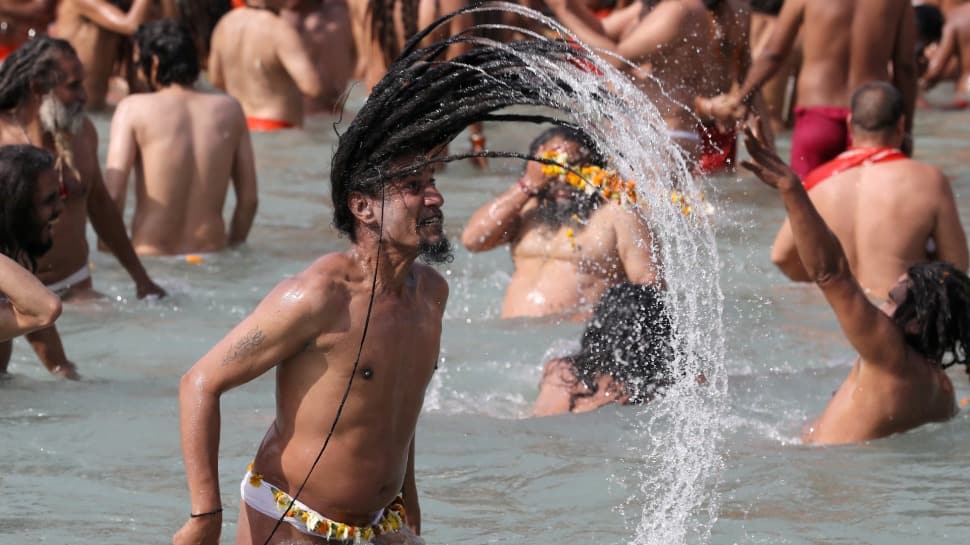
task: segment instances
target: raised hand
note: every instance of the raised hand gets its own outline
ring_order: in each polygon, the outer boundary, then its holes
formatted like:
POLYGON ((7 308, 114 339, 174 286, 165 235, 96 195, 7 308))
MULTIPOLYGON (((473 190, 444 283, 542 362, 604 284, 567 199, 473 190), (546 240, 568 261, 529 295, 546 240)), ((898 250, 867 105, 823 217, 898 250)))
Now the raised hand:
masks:
POLYGON ((751 156, 751 161, 742 161, 741 166, 753 173, 766 184, 777 189, 789 189, 796 186, 801 186, 801 181, 786 163, 772 150, 760 141, 750 126, 746 126, 744 130, 744 141, 746 148, 751 156))

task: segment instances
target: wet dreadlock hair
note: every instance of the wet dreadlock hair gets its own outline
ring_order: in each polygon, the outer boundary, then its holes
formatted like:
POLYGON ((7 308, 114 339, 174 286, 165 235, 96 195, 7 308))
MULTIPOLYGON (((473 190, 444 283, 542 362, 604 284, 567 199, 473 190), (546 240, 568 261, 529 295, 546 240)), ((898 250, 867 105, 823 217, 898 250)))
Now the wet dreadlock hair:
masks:
POLYGON ((912 265, 907 272, 909 279, 907 292, 903 301, 899 302, 892 319, 905 331, 906 341, 916 351, 931 360, 939 363, 945 368, 955 364, 965 365, 970 375, 970 278, 963 272, 945 261, 912 265), (906 331, 914 320, 920 331, 914 334, 906 331))
POLYGON ((53 157, 45 150, 29 145, 0 146, 0 252, 32 271, 36 268, 36 259, 45 253, 48 248, 38 245, 39 230, 34 203, 34 199, 40 174, 53 168, 54 162, 53 157))
POLYGON ((401 52, 400 43, 418 33, 419 27, 419 0, 368 0, 369 10, 371 17, 371 29, 378 42, 386 64, 390 65, 401 52), (395 22, 395 12, 400 9, 404 36, 399 36, 395 22))
POLYGON ((175 84, 191 87, 198 78, 200 73, 199 58, 190 31, 185 25, 170 19, 146 23, 139 26, 134 36, 139 52, 139 65, 146 78, 150 79, 154 59, 158 60, 156 82, 163 86, 175 84))
POLYGON ((0 111, 12 110, 21 106, 33 95, 42 96, 48 93, 62 81, 65 76, 61 69, 60 62, 61 56, 67 54, 76 58, 76 52, 67 41, 46 36, 40 36, 28 41, 9 56, 0 66, 0 111))
POLYGON ((562 359, 571 365, 578 380, 588 388, 590 397, 597 392, 597 379, 607 374, 619 382, 632 403, 640 403, 650 399, 658 390, 669 383, 669 366, 673 356, 671 345, 672 329, 670 320, 665 308, 663 292, 654 285, 636 285, 626 282, 610 288, 604 293, 583 333, 580 351, 562 359))
MULTIPOLYGON (((434 152, 449 142, 472 123, 487 121, 512 121, 553 124, 576 127, 567 122, 542 114, 494 113, 509 106, 541 106, 560 108, 544 93, 536 92, 534 76, 519 55, 525 53, 578 66, 594 62, 590 53, 560 40, 528 39, 502 44, 472 35, 472 29, 424 48, 416 48, 419 42, 453 17, 466 13, 469 7, 441 18, 412 37, 385 76, 375 87, 347 130, 340 137, 331 165, 332 197, 335 227, 354 241, 354 218, 348 204, 349 194, 356 192, 371 196, 378 196, 385 183, 413 173, 431 163, 442 163, 475 156, 515 158, 548 162, 523 153, 488 151, 431 158, 434 152), (474 47, 449 61, 443 60, 448 47, 457 42, 469 43, 474 47), (396 159, 428 156, 402 168, 392 167, 396 159)), ((557 84, 567 95, 575 92, 561 79, 557 84)))

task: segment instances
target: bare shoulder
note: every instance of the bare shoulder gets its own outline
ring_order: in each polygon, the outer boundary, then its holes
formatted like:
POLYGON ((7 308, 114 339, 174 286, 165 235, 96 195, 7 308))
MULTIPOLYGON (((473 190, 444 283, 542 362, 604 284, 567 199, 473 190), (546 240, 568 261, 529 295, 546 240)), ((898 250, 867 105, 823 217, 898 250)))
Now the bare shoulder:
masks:
POLYGON ((314 316, 325 316, 335 314, 332 310, 346 307, 352 296, 351 284, 354 276, 353 262, 343 254, 333 253, 319 258, 303 271, 281 282, 274 290, 276 296, 290 302, 304 306, 303 311, 314 316))
POLYGON ((424 264, 416 263, 412 266, 421 290, 429 296, 436 304, 440 305, 443 311, 449 295, 449 287, 446 279, 436 270, 432 267, 424 264))

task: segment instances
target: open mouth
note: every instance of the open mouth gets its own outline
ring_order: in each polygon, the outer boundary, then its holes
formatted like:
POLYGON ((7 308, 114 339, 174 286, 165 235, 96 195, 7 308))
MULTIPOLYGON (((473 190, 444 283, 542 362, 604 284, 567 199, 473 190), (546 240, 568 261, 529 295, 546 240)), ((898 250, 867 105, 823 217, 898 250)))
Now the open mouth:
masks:
POLYGON ((443 223, 443 216, 439 214, 419 221, 418 226, 441 226, 443 223))

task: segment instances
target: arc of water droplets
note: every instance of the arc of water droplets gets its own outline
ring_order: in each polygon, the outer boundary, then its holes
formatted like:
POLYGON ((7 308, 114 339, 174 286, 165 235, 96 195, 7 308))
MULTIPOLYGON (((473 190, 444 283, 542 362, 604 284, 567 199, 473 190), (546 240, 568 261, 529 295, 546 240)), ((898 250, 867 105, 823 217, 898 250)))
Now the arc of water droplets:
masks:
MULTIPOLYGON (((719 265, 714 230, 710 219, 697 214, 686 215, 670 202, 669 193, 676 188, 688 195, 701 193, 686 158, 667 135, 661 114, 629 77, 594 55, 590 66, 563 65, 540 55, 519 54, 539 82, 536 92, 547 95, 595 138, 596 143, 625 179, 636 181, 640 210, 654 230, 656 251, 663 265, 667 303, 675 332, 676 356, 673 366, 682 377, 664 395, 646 404, 639 413, 639 492, 627 502, 628 506, 642 502, 643 508, 631 542, 636 545, 707 543, 718 512, 716 489, 723 465, 720 453, 721 423, 726 395, 722 317, 722 295, 719 285, 719 265), (561 81, 572 87, 572 96, 561 89, 561 81), (694 377, 704 376, 707 385, 699 385, 694 377)), ((516 4, 493 1, 473 11, 503 10, 533 19, 592 54, 593 50, 556 21, 516 4)))

